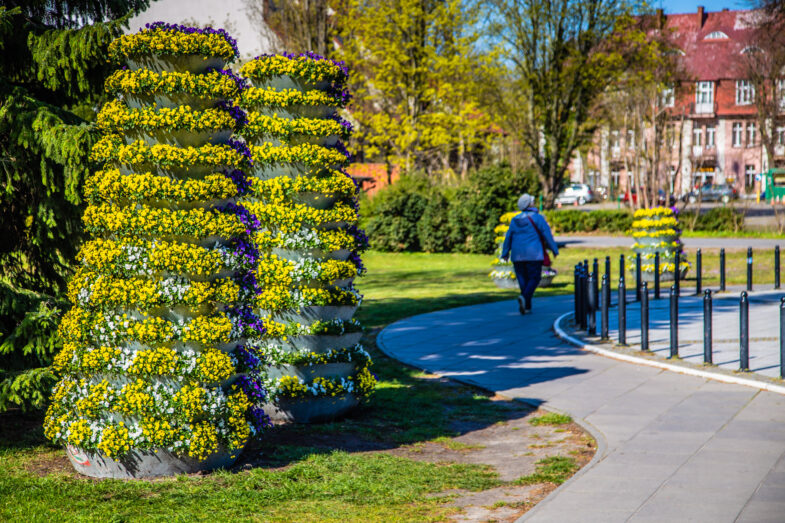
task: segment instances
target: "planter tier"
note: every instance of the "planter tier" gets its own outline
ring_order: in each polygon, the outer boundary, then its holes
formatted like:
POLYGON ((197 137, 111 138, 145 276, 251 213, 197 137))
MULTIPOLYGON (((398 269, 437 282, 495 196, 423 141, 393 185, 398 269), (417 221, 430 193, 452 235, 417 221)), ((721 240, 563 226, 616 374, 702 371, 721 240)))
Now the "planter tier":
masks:
MULTIPOLYGON (((633 252, 641 255, 643 265, 654 265, 654 254, 659 254, 660 264, 660 281, 673 281, 677 272, 680 279, 684 278, 689 267, 689 263, 684 259, 680 237, 681 233, 676 214, 672 209, 664 207, 658 207, 651 209, 641 209, 635 212, 632 230, 635 241, 633 252), (666 265, 673 262, 677 253, 681 255, 680 266, 677 271, 669 270, 666 265)), ((641 274, 642 280, 649 282, 654 281, 653 270, 644 270, 641 274)), ((627 259, 627 270, 635 271, 635 255, 627 259)))
MULTIPOLYGON (((366 361, 362 358, 348 362, 337 359, 343 350, 355 350, 362 336, 352 318, 360 304, 338 305, 328 303, 281 310, 259 310, 259 314, 271 321, 290 326, 298 326, 302 334, 292 336, 268 337, 259 342, 273 349, 267 355, 266 379, 271 391, 279 390, 276 384, 296 382, 310 391, 299 396, 280 388, 280 393, 273 392, 263 409, 275 420, 308 423, 332 420, 341 416, 361 402, 362 392, 357 387, 360 374, 367 376, 366 361), (309 354, 318 354, 328 359, 317 364, 284 363, 298 360, 309 354), (348 384, 348 389, 327 390, 315 385, 324 379, 343 385, 348 384)), ((259 180, 272 180, 283 177, 293 179, 331 175, 329 170, 344 168, 343 164, 319 164, 301 158, 292 164, 265 158, 255 162, 249 173, 259 180)), ((271 248, 267 251, 285 260, 312 265, 328 260, 360 260, 355 255, 366 246, 359 243, 352 248, 328 248, 319 242, 300 248, 271 248)), ((291 119, 326 119, 336 114, 337 108, 325 105, 265 106, 255 102, 243 108, 252 116, 273 116, 291 119)), ((312 90, 333 91, 343 86, 331 83, 306 81, 296 76, 274 75, 258 78, 249 73, 251 84, 257 88, 276 91, 291 89, 303 92, 312 90)), ((285 207, 306 206, 321 211, 329 211, 339 204, 356 204, 356 195, 348 200, 337 195, 308 191, 285 195, 282 201, 276 200, 275 204, 285 207)), ((294 134, 285 137, 262 133, 252 137, 249 142, 256 146, 272 145, 281 149, 306 143, 331 148, 340 147, 338 136, 310 136, 294 134)), ((317 289, 347 295, 347 291, 353 291, 354 275, 334 280, 319 278, 292 284, 288 290, 293 294, 317 289)), ((351 231, 358 221, 352 220, 303 224, 299 233, 308 238, 318 237, 315 231, 340 230, 351 231)), ((274 222, 263 225, 275 233, 280 227, 274 222)), ((245 65, 241 72, 253 71, 255 63, 245 65)), ((284 57, 305 62, 311 58, 284 57)), ((252 195, 248 198, 264 198, 252 195)))
MULTIPOLYGON (((166 226, 158 227, 159 234, 93 230, 94 238, 112 239, 122 248, 134 253, 122 265, 128 277, 143 276, 166 302, 153 308, 138 300, 133 285, 119 286, 112 298, 126 301, 119 307, 101 303, 101 293, 95 294, 99 280, 74 280, 79 287, 69 294, 75 305, 60 324, 66 347, 56 360, 62 375, 44 426, 47 437, 67 447, 67 456, 78 473, 99 478, 144 478, 196 472, 231 466, 247 442, 264 424, 262 412, 248 408, 254 388, 245 388, 249 378, 232 357, 254 324, 252 317, 243 313, 243 296, 253 289, 245 283, 247 269, 237 272, 223 268, 194 277, 174 264, 165 271, 149 274, 145 260, 146 241, 165 240, 174 254, 197 244, 212 250, 236 241, 249 241, 251 230, 232 238, 203 235, 195 225, 191 236, 166 234, 166 226), (185 297, 193 282, 208 282, 229 276, 241 286, 235 297, 203 302, 198 306, 188 306, 185 297), (131 321, 141 325, 147 320, 149 328, 137 330, 125 329, 131 321), (126 365, 111 364, 120 357, 126 365), (187 281, 166 279, 177 275, 187 281), (105 358, 92 353, 106 351, 105 358), (82 364, 88 355, 92 364, 82 364), (94 405, 93 397, 104 398, 94 405)), ((128 143, 139 141, 144 148, 164 143, 179 148, 228 143, 230 130, 199 132, 171 129, 149 131, 139 127, 128 130, 122 138, 128 143)), ((126 62, 129 68, 204 74, 209 68, 223 68, 225 59, 193 55, 167 55, 163 49, 160 55, 135 56, 126 62)), ((202 178, 224 168, 239 169, 242 165, 168 165, 159 160, 145 164, 124 164, 109 156, 106 163, 117 165, 122 175, 145 172, 181 180, 202 178)), ((127 201, 115 195, 113 186, 101 187, 100 200, 113 202, 114 208, 125 208, 120 220, 138 206, 171 209, 217 208, 228 202, 226 195, 211 197, 209 191, 198 201, 161 200, 127 201)), ((185 103, 200 111, 216 105, 219 99, 206 99, 194 93, 166 96, 132 95, 119 93, 131 107, 175 106, 185 103)), ((150 27, 135 35, 123 37, 143 41, 147 31, 162 30, 150 27)), ((238 213, 232 208, 222 208, 219 212, 238 213)), ((240 196, 240 186, 230 200, 240 196)), ((114 281, 124 279, 113 274, 114 281)))

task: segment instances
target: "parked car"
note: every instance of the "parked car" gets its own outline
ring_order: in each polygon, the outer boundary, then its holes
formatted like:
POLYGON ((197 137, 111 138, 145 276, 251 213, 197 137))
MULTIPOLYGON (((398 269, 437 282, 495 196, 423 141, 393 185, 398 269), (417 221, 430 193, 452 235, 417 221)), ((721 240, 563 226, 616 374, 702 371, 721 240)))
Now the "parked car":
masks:
POLYGON ((670 193, 668 200, 667 205, 666 204, 666 192, 662 189, 658 189, 658 205, 663 206, 667 206, 672 207, 676 202, 676 198, 670 193))
POLYGON ((700 187, 699 189, 691 191, 687 196, 687 200, 691 203, 696 203, 699 199, 706 202, 721 201, 726 203, 733 199, 738 199, 738 191, 733 187, 727 184, 707 184, 700 187))
POLYGON ((563 204, 572 204, 576 202, 580 205, 593 201, 594 199, 593 193, 590 187, 586 184, 573 183, 564 189, 557 197, 556 202, 563 204))

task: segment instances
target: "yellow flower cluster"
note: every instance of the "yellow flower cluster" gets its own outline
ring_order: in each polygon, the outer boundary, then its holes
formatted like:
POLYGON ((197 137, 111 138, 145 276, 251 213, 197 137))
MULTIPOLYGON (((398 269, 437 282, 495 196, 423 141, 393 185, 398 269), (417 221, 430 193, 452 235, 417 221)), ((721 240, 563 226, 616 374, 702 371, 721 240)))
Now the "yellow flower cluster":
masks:
POLYGON ((260 257, 256 271, 257 280, 264 285, 274 285, 289 286, 296 282, 304 283, 316 280, 325 283, 330 283, 340 279, 351 278, 357 275, 357 268, 351 261, 327 260, 320 262, 296 262, 284 259, 274 254, 265 254, 260 257))
POLYGON ((161 241, 138 242, 129 244, 107 239, 95 239, 84 243, 77 256, 78 261, 97 272, 115 275, 134 274, 134 270, 138 270, 142 273, 151 273, 188 274, 200 277, 207 277, 230 268, 219 250, 207 248, 191 244, 161 241))
POLYGON ((263 80, 278 76, 288 76, 301 79, 310 83, 322 82, 341 83, 346 80, 346 73, 338 64, 329 60, 318 60, 305 56, 293 56, 274 55, 270 56, 261 56, 243 65, 240 70, 241 75, 254 79, 263 80))
POLYGON ((105 80, 105 89, 108 93, 115 94, 159 95, 164 94, 186 94, 207 100, 218 99, 229 99, 237 97, 241 91, 236 82, 226 75, 213 71, 203 74, 198 74, 187 72, 170 72, 164 71, 157 73, 146 69, 136 70, 129 70, 125 69, 116 71, 105 80))
POLYGON ((635 229, 643 229, 667 227, 672 228, 676 227, 678 224, 678 220, 673 217, 662 217, 664 218, 652 219, 642 219, 633 221, 632 226, 635 229))
POLYGON ((639 209, 635 211, 634 216, 635 219, 644 218, 673 216, 673 209, 666 207, 656 207, 649 209, 639 209))
POLYGON ((209 346, 231 341, 232 323, 226 314, 222 313, 197 317, 179 324, 161 317, 151 316, 141 319, 130 318, 127 314, 108 316, 98 313, 92 313, 80 307, 73 307, 64 315, 59 328, 60 334, 64 340, 76 343, 90 343, 95 342, 104 343, 122 339, 134 340, 145 344, 177 341, 196 342, 209 346))
POLYGON ((312 144, 301 144, 283 147, 274 145, 268 141, 263 145, 250 147, 254 163, 268 164, 275 163, 297 163, 310 166, 326 166, 337 167, 349 163, 346 155, 339 150, 312 144))
POLYGON ((181 304, 193 307, 215 303, 230 304, 239 300, 240 286, 230 278, 222 278, 210 282, 188 281, 181 282, 168 280, 140 278, 119 278, 104 276, 92 271, 82 268, 77 270, 68 285, 68 297, 70 301, 86 307, 99 308, 118 308, 126 305, 146 309, 181 304))
MULTIPOLYGON (((355 239, 343 229, 334 229, 322 230, 313 230, 316 236, 315 242, 308 247, 323 249, 324 251, 331 252, 343 249, 352 250, 355 246, 355 239)), ((254 234, 254 240, 257 246, 262 249, 283 248, 288 248, 290 240, 287 234, 280 232, 275 232, 268 230, 263 230, 254 234)))
POLYGON ((654 238, 671 237, 679 235, 676 230, 669 228, 666 229, 662 229, 650 231, 643 230, 633 231, 632 234, 634 238, 639 238, 650 237, 654 238))
POLYGON ((304 225, 319 226, 344 222, 354 222, 356 218, 356 213, 352 207, 342 203, 336 204, 332 209, 322 210, 316 209, 303 204, 289 205, 267 204, 259 202, 245 202, 244 205, 261 223, 273 226, 282 232, 296 232, 304 225))
POLYGON ((139 203, 152 200, 195 202, 203 200, 223 200, 237 196, 237 186, 226 176, 220 173, 210 174, 201 179, 178 180, 148 172, 122 175, 118 169, 110 168, 96 172, 89 176, 85 183, 84 194, 90 202, 105 201, 119 203, 127 201, 139 203))
MULTIPOLYGON (((259 309, 272 313, 290 309, 295 310, 304 306, 349 305, 356 305, 359 301, 358 295, 349 290, 306 287, 293 289, 289 287, 275 285, 263 288, 255 298, 255 306, 259 309)), ((270 328, 266 320, 266 324, 269 333, 270 328)))
POLYGON ((218 436, 214 427, 210 424, 206 422, 194 424, 192 436, 191 434, 190 445, 188 451, 189 456, 198 459, 204 459, 218 450, 218 436))
POLYGON ((245 107, 263 106, 284 108, 300 106, 321 106, 338 107, 342 106, 342 101, 337 97, 324 92, 316 90, 302 91, 291 89, 278 90, 250 87, 243 90, 240 96, 240 104, 245 107))
POLYGON ((99 129, 105 133, 115 133, 136 130, 154 131, 186 130, 196 132, 231 130, 235 128, 237 122, 227 111, 220 109, 213 109, 195 110, 186 105, 171 108, 152 106, 141 109, 131 109, 124 103, 118 100, 113 100, 103 106, 97 117, 96 123, 99 129))
POLYGON ((318 377, 308 383, 295 376, 284 376, 267 385, 272 395, 277 398, 281 397, 290 398, 321 397, 325 396, 332 397, 339 396, 349 393, 355 393, 360 396, 364 396, 370 393, 376 384, 376 380, 366 364, 358 372, 355 376, 348 378, 334 378, 318 377))
POLYGON ((110 458, 123 456, 130 451, 132 442, 129 436, 128 429, 124 426, 124 422, 120 421, 117 426, 110 426, 103 430, 100 443, 96 447, 110 458))
POLYGON ((292 200, 302 193, 319 193, 325 197, 335 197, 346 198, 354 196, 356 192, 356 187, 352 179, 341 171, 329 170, 325 176, 316 177, 302 176, 295 178, 280 176, 265 180, 253 178, 251 188, 255 195, 269 203, 281 203, 292 200))
POLYGON ((509 223, 510 225, 512 219, 519 214, 521 213, 517 211, 513 212, 509 212, 502 215, 500 219, 501 224, 503 224, 509 226, 509 223))
POLYGON ((334 119, 284 118, 275 115, 270 116, 257 112, 248 112, 248 123, 242 128, 240 135, 249 140, 259 137, 265 138, 271 136, 277 137, 283 140, 288 140, 297 136, 325 137, 332 136, 339 136, 344 137, 348 135, 347 129, 334 119))
POLYGON ((229 238, 243 234, 246 228, 236 215, 201 208, 185 210, 175 210, 155 208, 141 205, 134 207, 117 207, 110 204, 88 205, 83 217, 86 230, 95 234, 117 234, 129 236, 150 236, 154 237, 177 236, 193 236, 197 237, 214 236, 229 238))
POLYGON ((179 31, 158 28, 154 29, 146 29, 134 34, 120 36, 111 43, 108 50, 110 58, 116 61, 120 61, 138 56, 151 55, 202 55, 206 57, 218 57, 228 61, 233 61, 236 56, 233 46, 225 37, 215 33, 187 33, 179 31))
POLYGON ((208 144, 197 147, 181 147, 164 144, 147 145, 141 141, 136 141, 126 145, 118 135, 109 135, 104 137, 95 144, 91 153, 91 159, 98 162, 107 162, 115 164, 124 164, 139 167, 154 165, 171 168, 179 168, 195 166, 237 166, 246 164, 246 160, 243 155, 228 145, 214 145, 208 144))

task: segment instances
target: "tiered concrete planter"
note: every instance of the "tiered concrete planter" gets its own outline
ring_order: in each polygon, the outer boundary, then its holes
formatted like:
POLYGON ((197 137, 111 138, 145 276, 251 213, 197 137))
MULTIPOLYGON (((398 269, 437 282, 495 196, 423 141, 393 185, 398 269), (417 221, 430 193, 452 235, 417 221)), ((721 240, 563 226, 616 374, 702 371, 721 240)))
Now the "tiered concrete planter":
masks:
MULTIPOLYGON (((80 252, 81 267, 68 286, 74 306, 60 324, 65 347, 53 365, 61 374, 45 424, 46 436, 66 446, 68 458, 79 473, 98 478, 140 478, 197 472, 232 465, 250 436, 262 427, 262 412, 251 408, 245 370, 233 359, 255 322, 243 311, 243 296, 255 290, 243 282, 249 270, 234 253, 237 244, 251 240, 243 210, 230 204, 241 194, 243 173, 237 170, 248 164, 241 147, 229 142, 233 127, 240 124, 234 115, 213 121, 230 123, 224 127, 179 119, 151 102, 174 98, 199 99, 192 109, 197 117, 223 100, 188 91, 187 85, 172 93, 133 93, 133 81, 117 91, 118 100, 106 105, 97 118, 105 137, 93 148, 93 158, 105 166, 86 183, 85 225, 93 237, 80 252), (148 110, 150 118, 139 119, 137 113, 148 110), (152 149, 162 143, 167 149, 152 149)), ((129 67, 121 73, 131 75, 141 69, 192 74, 193 79, 207 74, 208 67, 220 67, 237 52, 233 41, 223 32, 207 29, 182 34, 184 28, 159 24, 111 44, 118 60, 127 60, 129 67), (226 56, 178 55, 167 47, 129 57, 127 51, 156 31, 162 39, 173 33, 198 44, 216 33, 226 56)))
POLYGON ((363 271, 358 253, 366 247, 365 235, 356 228, 356 186, 342 169, 349 162, 339 139, 347 137, 350 126, 339 118, 337 112, 344 102, 343 85, 347 76, 342 65, 313 55, 305 56, 282 55, 259 57, 241 69, 252 86, 244 93, 243 104, 250 121, 243 134, 254 155, 254 193, 242 203, 261 220, 265 233, 258 247, 264 254, 258 273, 260 278, 284 285, 293 301, 275 307, 261 302, 259 311, 269 325, 279 325, 287 334, 268 335, 256 341, 266 353, 269 366, 265 378, 271 396, 263 408, 275 420, 308 423, 336 419, 354 407, 369 390, 369 359, 359 343, 362 334, 353 316, 361 299, 354 288, 354 278, 363 271))
MULTIPOLYGON (((501 216, 499 225, 493 230, 496 234, 497 248, 496 256, 492 264, 493 268, 489 275, 497 287, 504 289, 519 289, 512 262, 501 260, 502 248, 506 233, 512 218, 520 213, 517 212, 510 212, 501 216)), ((543 267, 541 279, 538 287, 542 288, 549 287, 558 273, 555 269, 543 267)))
MULTIPOLYGON (((634 252, 641 255, 641 276, 643 281, 654 282, 655 256, 659 253, 660 275, 660 281, 673 281, 677 272, 680 279, 685 277, 690 265, 682 253, 682 245, 680 239, 681 231, 676 213, 671 209, 664 206, 650 209, 641 209, 635 212, 632 233, 635 240, 633 247, 634 252), (680 265, 677 271, 674 265, 676 253, 680 254, 680 265)), ((627 261, 628 270, 635 271, 636 256, 630 256, 627 261)))

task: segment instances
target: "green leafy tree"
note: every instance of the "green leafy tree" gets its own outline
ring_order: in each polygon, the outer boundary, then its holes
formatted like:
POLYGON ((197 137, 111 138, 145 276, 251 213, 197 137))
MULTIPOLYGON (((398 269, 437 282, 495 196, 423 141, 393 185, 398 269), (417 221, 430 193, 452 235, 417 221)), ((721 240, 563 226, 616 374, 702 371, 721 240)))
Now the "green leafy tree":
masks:
POLYGON ((62 298, 67 274, 81 239, 81 185, 89 169, 88 154, 96 137, 91 122, 104 95, 103 82, 111 67, 106 60, 106 49, 111 40, 121 34, 129 15, 149 6, 149 0, 88 0, 66 1, 40 0, 10 0, 0 7, 0 228, 0 336, 0 412, 16 405, 24 409, 41 407, 46 401, 53 379, 48 367, 58 348, 56 326, 66 304, 62 298))
POLYGON ((490 123, 477 104, 477 92, 491 70, 488 56, 478 52, 476 26, 479 10, 462 0, 346 0, 338 11, 338 25, 342 33, 341 57, 352 67, 351 91, 355 99, 349 109, 353 119, 359 123, 358 135, 365 155, 381 159, 388 167, 388 179, 394 165, 399 165, 404 172, 423 171, 429 174, 457 173, 462 177, 475 165, 478 151, 482 148, 490 123))
POLYGON ((485 0, 490 37, 503 51, 502 56, 506 74, 501 76, 494 115, 498 123, 518 137, 531 156, 542 186, 546 206, 552 207, 555 197, 564 186, 567 169, 576 152, 590 143, 599 122, 595 109, 600 96, 621 77, 635 57, 624 54, 625 45, 613 36, 619 22, 625 23, 638 4, 633 0, 485 0))

